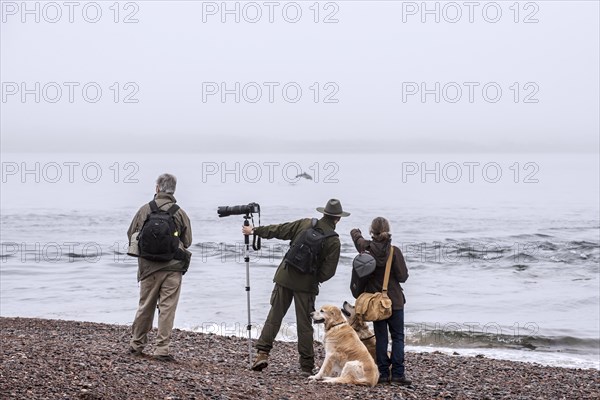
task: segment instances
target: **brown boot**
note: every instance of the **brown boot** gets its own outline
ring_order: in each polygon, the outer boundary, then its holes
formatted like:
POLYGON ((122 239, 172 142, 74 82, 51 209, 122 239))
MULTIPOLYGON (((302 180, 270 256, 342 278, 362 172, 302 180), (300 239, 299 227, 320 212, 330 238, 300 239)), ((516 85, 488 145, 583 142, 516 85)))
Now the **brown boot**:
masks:
POLYGON ((257 356, 254 363, 251 368, 252 370, 257 371, 261 371, 268 366, 268 361, 269 353, 267 352, 262 351, 258 351, 257 356))

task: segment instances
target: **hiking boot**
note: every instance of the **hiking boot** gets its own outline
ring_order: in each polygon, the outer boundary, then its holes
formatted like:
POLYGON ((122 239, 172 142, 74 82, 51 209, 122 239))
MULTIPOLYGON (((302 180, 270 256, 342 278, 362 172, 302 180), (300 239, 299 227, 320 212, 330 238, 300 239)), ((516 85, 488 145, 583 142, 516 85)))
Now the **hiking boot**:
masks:
POLYGON ((143 356, 143 352, 141 350, 137 350, 132 347, 129 347, 128 353, 133 356, 143 356))
POLYGON ((302 367, 300 371, 300 375, 307 378, 315 374, 316 373, 313 368, 303 367, 302 367))
POLYGON ((412 383, 410 379, 409 379, 404 375, 403 375, 399 377, 392 377, 391 382, 391 384, 396 385, 406 386, 410 386, 412 383))
POLYGON ((262 351, 258 351, 257 356, 254 363, 251 368, 254 371, 261 371, 268 366, 268 361, 269 353, 267 352, 262 351))
POLYGON ((173 356, 169 354, 170 355, 153 355, 153 359, 160 361, 167 362, 174 362, 176 361, 174 357, 173 356))
POLYGON ((377 383, 379 384, 386 385, 390 383, 390 377, 385 375, 380 375, 377 383))

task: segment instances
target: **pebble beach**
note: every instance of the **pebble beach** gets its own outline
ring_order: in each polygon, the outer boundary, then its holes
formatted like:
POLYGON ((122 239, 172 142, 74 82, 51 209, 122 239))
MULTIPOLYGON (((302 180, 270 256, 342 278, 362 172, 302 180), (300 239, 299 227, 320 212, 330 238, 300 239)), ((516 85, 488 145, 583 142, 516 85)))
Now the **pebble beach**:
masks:
MULTIPOLYGON (((269 367, 260 373, 249 370, 247 339, 192 332, 174 329, 171 351, 177 362, 163 362, 152 359, 152 344, 146 348, 144 357, 128 354, 129 326, 83 322, 22 318, 0 318, 1 361, 0 366, 0 399, 296 399, 562 399, 600 399, 600 371, 541 366, 536 364, 436 353, 407 352, 406 357, 407 374, 414 383, 409 387, 381 385, 372 388, 350 385, 334 385, 310 381, 299 374, 295 343, 277 342, 271 354, 269 367)), ((315 343, 316 365, 324 359, 324 349, 320 343, 315 343)))

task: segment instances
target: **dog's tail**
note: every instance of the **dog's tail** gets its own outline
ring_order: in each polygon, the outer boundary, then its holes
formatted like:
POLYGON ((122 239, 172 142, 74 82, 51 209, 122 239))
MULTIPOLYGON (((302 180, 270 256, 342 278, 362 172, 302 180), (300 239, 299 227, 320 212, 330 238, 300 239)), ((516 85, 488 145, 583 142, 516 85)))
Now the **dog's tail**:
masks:
POLYGON ((370 377, 365 376, 365 372, 361 361, 350 361, 345 364, 343 369, 339 377, 329 377, 324 379, 324 382, 328 383, 351 384, 374 386, 376 385, 378 378, 378 374, 377 372, 370 377))

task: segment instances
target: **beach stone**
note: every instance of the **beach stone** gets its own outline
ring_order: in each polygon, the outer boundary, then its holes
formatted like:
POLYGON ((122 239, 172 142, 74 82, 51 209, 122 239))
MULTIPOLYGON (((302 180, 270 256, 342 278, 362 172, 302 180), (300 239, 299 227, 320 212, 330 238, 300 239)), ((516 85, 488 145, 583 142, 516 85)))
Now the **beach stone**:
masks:
MULTIPOLYGON (((225 337, 178 330, 174 330, 171 350, 178 363, 163 363, 152 360, 150 356, 134 357, 127 354, 130 327, 95 323, 21 318, 0 318, 0 397, 8 399, 176 399, 275 399, 306 400, 320 398, 328 400, 345 399, 538 399, 599 399, 600 378, 597 370, 571 369, 476 357, 423 352, 406 352, 406 370, 413 383, 411 388, 379 385, 372 388, 349 385, 334 385, 309 381, 299 374, 298 356, 295 343, 276 342, 271 354, 269 367, 261 372, 250 371, 248 363, 247 338, 225 337)), ((316 364, 320 365, 324 357, 322 344, 315 343, 316 364)), ((153 345, 149 344, 145 350, 148 355, 153 353, 153 345)), ((155 337, 155 329, 149 335, 155 337)))

